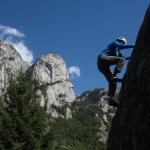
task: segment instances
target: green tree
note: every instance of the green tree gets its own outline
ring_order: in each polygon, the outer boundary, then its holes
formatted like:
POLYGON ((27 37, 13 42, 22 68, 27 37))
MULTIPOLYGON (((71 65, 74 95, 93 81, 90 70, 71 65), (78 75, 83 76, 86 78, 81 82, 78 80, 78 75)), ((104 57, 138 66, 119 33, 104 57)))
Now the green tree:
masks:
MULTIPOLYGON (((101 125, 99 118, 95 118, 95 114, 102 115, 100 110, 98 106, 90 104, 86 102, 74 102, 71 107, 72 113, 73 118, 68 119, 64 118, 53 118, 41 107, 36 93, 38 88, 37 84, 27 78, 25 74, 22 73, 15 79, 10 80, 9 86, 5 95, 0 101, 0 150, 62 150, 105 150, 105 145, 102 143, 100 143, 98 138, 96 135, 101 125)), ((60 113, 65 115, 65 110, 68 105, 61 108, 53 107, 60 113)))
POLYGON ((20 75, 14 80, 15 79, 10 80, 9 86, 7 90, 7 92, 2 100, 1 99, 0 106, 0 143, 1 149, 17 149, 28 150, 33 149, 37 150, 42 148, 44 139, 43 141, 44 136, 48 133, 50 129, 49 122, 49 118, 43 107, 40 106, 40 102, 38 100, 36 92, 37 90, 32 81, 28 79, 24 73, 20 73, 20 75))

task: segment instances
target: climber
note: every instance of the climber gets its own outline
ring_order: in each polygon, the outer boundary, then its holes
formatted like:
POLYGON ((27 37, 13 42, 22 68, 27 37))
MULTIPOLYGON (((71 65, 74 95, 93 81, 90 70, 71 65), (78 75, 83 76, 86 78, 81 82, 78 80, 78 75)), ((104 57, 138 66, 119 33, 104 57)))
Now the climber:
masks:
POLYGON ((120 37, 108 45, 108 47, 99 54, 97 61, 97 65, 100 72, 104 75, 107 80, 109 84, 108 92, 107 95, 106 99, 108 100, 110 106, 118 107, 118 103, 114 100, 114 97, 117 85, 117 82, 122 82, 122 79, 118 78, 117 79, 117 74, 120 73, 125 63, 125 61, 130 59, 130 57, 124 57, 120 51, 121 50, 125 49, 132 48, 135 46, 133 45, 128 45, 127 42, 126 38, 122 37, 120 37), (113 66, 111 65, 116 65, 113 74, 111 71, 110 66, 113 66))

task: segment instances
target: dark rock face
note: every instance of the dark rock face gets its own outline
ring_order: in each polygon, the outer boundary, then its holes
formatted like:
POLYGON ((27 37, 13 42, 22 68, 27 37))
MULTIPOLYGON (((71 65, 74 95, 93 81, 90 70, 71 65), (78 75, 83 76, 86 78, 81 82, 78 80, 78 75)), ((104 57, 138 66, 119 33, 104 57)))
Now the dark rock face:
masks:
POLYGON ((107 150, 149 150, 150 148, 150 5, 145 16, 144 21, 142 25, 137 38, 136 45, 134 49, 132 54, 132 58, 128 66, 127 71, 124 77, 125 82, 121 90, 120 97, 119 96, 120 101, 120 105, 112 122, 112 126, 109 134, 107 150))

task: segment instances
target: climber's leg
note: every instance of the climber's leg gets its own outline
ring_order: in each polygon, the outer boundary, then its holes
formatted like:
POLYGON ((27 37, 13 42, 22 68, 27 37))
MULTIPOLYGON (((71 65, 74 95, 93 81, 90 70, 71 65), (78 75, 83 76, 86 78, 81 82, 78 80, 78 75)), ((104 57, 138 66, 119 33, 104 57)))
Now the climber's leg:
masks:
POLYGON ((117 107, 118 104, 117 104, 113 98, 114 97, 117 85, 116 82, 115 82, 111 79, 114 79, 112 77, 113 75, 111 71, 110 72, 110 67, 107 65, 105 60, 100 60, 98 63, 98 68, 100 72, 104 75, 107 80, 109 84, 107 96, 108 100, 110 105, 113 106, 117 107))
POLYGON ((116 66, 113 73, 112 78, 113 78, 113 82, 122 82, 122 79, 118 78, 116 78, 117 74, 120 73, 123 68, 123 67, 125 63, 125 58, 121 57, 113 56, 101 56, 101 59, 106 60, 108 65, 111 66, 112 65, 116 65, 116 66))
POLYGON ((117 59, 117 63, 115 68, 114 71, 113 76, 116 77, 117 73, 120 73, 124 66, 125 62, 125 58, 119 57, 118 58, 120 59, 117 59))

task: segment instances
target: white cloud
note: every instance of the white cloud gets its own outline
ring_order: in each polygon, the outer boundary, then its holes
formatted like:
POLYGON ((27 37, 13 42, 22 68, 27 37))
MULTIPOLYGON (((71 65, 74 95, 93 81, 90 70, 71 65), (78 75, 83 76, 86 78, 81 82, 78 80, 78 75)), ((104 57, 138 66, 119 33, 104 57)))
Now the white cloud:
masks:
POLYGON ((15 28, 8 26, 0 25, 0 30, 2 39, 3 38, 5 38, 5 36, 14 36, 20 38, 24 37, 25 35, 25 34, 15 28))
POLYGON ((29 62, 27 63, 31 64, 33 60, 33 56, 32 52, 25 44, 23 39, 25 36, 26 35, 17 29, 9 26, 5 26, 0 24, 0 39, 5 41, 10 44, 12 44, 15 48, 20 54, 24 61, 29 62))
POLYGON ((26 47, 23 41, 21 41, 17 43, 13 43, 13 45, 15 48, 20 54, 24 61, 31 63, 32 63, 33 59, 33 55, 31 51, 26 47))
POLYGON ((72 78, 76 76, 76 77, 80 77, 81 76, 80 69, 78 66, 71 66, 69 69, 69 74, 70 74, 72 78))

